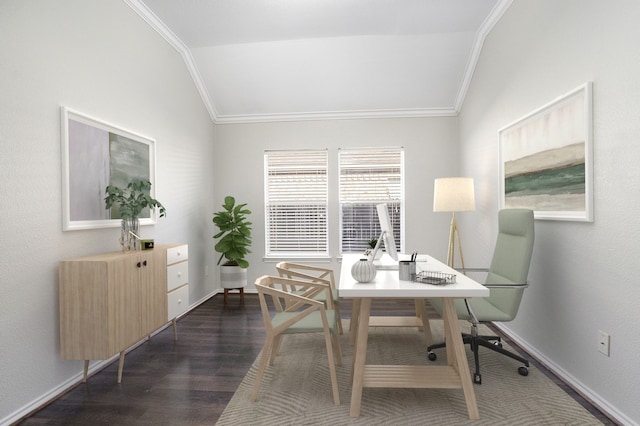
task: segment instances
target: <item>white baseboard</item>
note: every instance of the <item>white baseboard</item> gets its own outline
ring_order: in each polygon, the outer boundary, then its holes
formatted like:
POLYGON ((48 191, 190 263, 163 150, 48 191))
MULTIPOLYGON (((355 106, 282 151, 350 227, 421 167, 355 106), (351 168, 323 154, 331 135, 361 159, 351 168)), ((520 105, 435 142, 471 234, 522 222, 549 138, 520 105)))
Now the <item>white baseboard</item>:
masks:
POLYGON ((618 411, 615 407, 595 393, 576 378, 537 350, 503 324, 497 323, 492 324, 502 333, 512 340, 539 362, 559 377, 606 415, 621 425, 628 426, 640 426, 634 421, 618 411))
MULTIPOLYGON (((81 371, 47 392, 0 420, 0 426, 6 426, 17 422, 40 409, 54 400, 78 384, 82 382, 84 376, 83 369, 81 371)), ((115 360, 119 358, 119 353, 107 360, 96 361, 93 365, 90 364, 88 371, 88 377, 103 369, 115 360)), ((195 308, 223 290, 218 290, 210 293, 196 302, 191 304, 186 312, 181 317, 186 315, 195 308)), ((147 341, 146 337, 126 350, 127 353, 136 348, 147 341)), ((155 335, 171 325, 170 322, 154 332, 151 336, 155 335)))

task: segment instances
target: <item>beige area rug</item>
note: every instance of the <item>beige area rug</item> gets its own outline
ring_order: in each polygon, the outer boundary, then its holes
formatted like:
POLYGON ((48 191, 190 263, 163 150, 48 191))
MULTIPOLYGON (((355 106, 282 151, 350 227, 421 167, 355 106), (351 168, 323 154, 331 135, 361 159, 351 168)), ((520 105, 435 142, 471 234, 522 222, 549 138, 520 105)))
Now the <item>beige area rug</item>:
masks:
MULTIPOLYGON (((532 365, 529 369, 529 376, 523 377, 517 373, 518 362, 488 350, 481 348, 481 363, 482 385, 474 385, 480 416, 480 421, 469 421, 462 389, 398 389, 364 388, 363 393, 360 418, 351 418, 349 414, 351 387, 349 382, 353 350, 346 332, 341 341, 343 352, 343 364, 338 370, 341 405, 337 406, 333 404, 324 339, 321 335, 286 336, 274 366, 267 368, 256 403, 249 402, 249 396, 254 383, 257 360, 252 366, 220 418, 216 425, 466 425, 596 425, 603 424, 532 365)), ((371 328, 367 354, 367 364, 423 364, 430 365, 447 363, 444 349, 438 350, 438 361, 428 361, 422 334, 411 328, 377 328, 371 328)), ((441 341, 443 334, 442 320, 431 320, 434 341, 441 341)), ((473 374, 473 356, 466 345, 470 368, 473 374)), ((468 330, 468 323, 461 322, 461 330, 468 330)), ((484 325, 479 332, 492 334, 484 325)))

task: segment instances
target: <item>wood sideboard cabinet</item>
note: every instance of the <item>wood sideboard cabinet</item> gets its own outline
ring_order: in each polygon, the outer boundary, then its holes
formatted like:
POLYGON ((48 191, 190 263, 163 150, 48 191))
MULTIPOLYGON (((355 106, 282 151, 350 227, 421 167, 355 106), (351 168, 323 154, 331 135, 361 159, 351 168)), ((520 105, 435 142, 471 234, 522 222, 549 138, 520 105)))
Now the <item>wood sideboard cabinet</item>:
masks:
POLYGON ((117 382, 121 383, 125 350, 172 321, 175 339, 177 338, 176 318, 187 311, 189 306, 188 271, 188 246, 184 244, 156 245, 153 249, 126 253, 116 252, 60 261, 59 273, 60 335, 61 355, 63 359, 84 360, 84 381, 86 381, 90 360, 104 360, 120 353, 117 382))

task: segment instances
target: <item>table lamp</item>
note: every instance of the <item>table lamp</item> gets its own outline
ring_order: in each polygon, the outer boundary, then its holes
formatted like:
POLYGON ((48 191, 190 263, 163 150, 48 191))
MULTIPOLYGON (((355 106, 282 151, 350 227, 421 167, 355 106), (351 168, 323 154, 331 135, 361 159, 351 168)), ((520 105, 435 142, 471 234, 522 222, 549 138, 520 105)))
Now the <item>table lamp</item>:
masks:
POLYGON ((475 200, 473 179, 464 177, 448 177, 435 179, 434 186, 434 199, 433 208, 434 212, 452 212, 452 218, 450 226, 449 243, 447 261, 448 266, 454 267, 455 240, 457 239, 458 247, 462 268, 464 268, 464 260, 462 252, 461 240, 456 218, 456 212, 471 211, 475 211, 475 200))

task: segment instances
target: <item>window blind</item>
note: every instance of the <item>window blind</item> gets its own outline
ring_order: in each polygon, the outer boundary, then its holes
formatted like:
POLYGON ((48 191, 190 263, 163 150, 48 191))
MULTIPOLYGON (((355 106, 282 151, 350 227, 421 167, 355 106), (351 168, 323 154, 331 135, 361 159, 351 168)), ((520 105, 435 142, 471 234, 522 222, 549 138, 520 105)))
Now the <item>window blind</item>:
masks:
POLYGON ((341 253, 360 252, 368 248, 367 242, 373 238, 377 238, 381 233, 375 205, 382 203, 387 203, 397 247, 402 251, 403 235, 402 216, 404 187, 403 176, 403 149, 399 147, 389 148, 341 149, 339 153, 339 187, 341 231, 341 253))
POLYGON ((327 220, 328 198, 328 155, 326 150, 300 150, 296 151, 265 151, 265 182, 266 256, 292 255, 313 256, 328 255, 328 224, 327 220))

